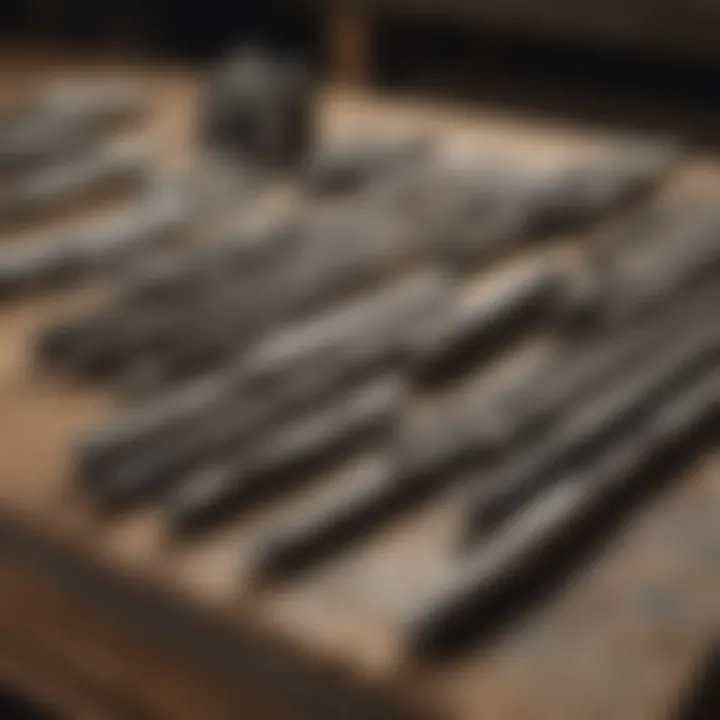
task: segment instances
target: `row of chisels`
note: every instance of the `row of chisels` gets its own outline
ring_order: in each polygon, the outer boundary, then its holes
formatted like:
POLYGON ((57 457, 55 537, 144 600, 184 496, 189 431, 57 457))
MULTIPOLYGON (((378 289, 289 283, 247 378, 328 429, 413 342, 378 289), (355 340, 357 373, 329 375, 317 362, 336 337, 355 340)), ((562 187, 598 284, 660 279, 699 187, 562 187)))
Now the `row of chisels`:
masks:
POLYGON ((123 180, 143 186, 133 201, 111 217, 68 228, 52 237, 0 246, 0 297, 102 281, 106 292, 85 309, 53 320, 36 337, 34 357, 41 372, 114 390, 119 405, 69 447, 76 486, 103 522, 120 523, 139 508, 154 508, 169 539, 184 548, 255 520, 242 548, 253 582, 271 592, 337 566, 384 531, 453 491, 460 498, 443 567, 381 609, 411 653, 434 654, 460 636, 466 641, 484 605, 570 538, 592 513, 715 428, 718 410, 720 337, 714 317, 720 301, 720 186, 702 195, 674 190, 690 154, 673 141, 622 140, 540 167, 518 154, 483 148, 464 159, 451 156, 441 132, 351 135, 328 142, 312 125, 314 89, 302 67, 250 53, 234 55, 207 79, 195 140, 198 153, 238 180, 221 200, 205 203, 203 174, 169 184, 151 161, 99 140, 109 126, 141 111, 137 95, 77 97, 56 88, 0 121, 1 222, 63 204, 92 186, 123 180), (381 458, 364 482, 348 483, 283 523, 265 526, 256 519, 276 504, 290 505, 323 483, 331 484, 365 452, 381 458), (493 374, 533 343, 543 348, 508 383, 496 382, 493 374), (280 191, 288 201, 288 212, 267 211, 280 191), (218 229, 213 212, 231 217, 218 229))

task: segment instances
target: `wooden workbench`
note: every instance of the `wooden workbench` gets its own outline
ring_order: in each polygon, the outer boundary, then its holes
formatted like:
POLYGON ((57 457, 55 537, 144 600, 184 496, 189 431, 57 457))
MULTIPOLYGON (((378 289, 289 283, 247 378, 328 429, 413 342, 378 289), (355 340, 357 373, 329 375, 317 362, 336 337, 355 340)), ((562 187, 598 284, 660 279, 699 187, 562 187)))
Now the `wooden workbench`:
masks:
MULTIPOLYGON (((0 657, 8 656, 7 673, 0 661, 0 674, 44 697, 70 717, 253 718, 379 718, 409 712, 455 718, 508 720, 658 718, 677 702, 720 631, 720 456, 712 450, 690 470, 641 504, 628 522, 593 549, 553 591, 496 638, 449 667, 420 666, 399 656, 380 614, 374 613, 388 579, 410 592, 426 566, 443 562, 437 529, 457 499, 451 493, 432 508, 410 515, 381 537, 341 557, 337 563, 305 577, 283 594, 259 591, 242 583, 243 549, 256 526, 299 510, 283 506, 185 547, 168 542, 157 509, 149 508, 112 523, 98 517, 71 490, 70 449, 79 432, 107 412, 113 401, 103 390, 76 387, 34 369, 28 353, 34 334, 51 319, 87 302, 84 292, 23 299, 0 309, 0 657)), ((508 145, 543 162, 598 140, 565 126, 543 125, 475 108, 434 109, 422 102, 372 98, 331 91, 324 102, 323 124, 330 129, 374 122, 445 127, 459 148, 470 136, 508 145)), ((184 151, 190 126, 188 107, 195 87, 192 72, 130 62, 156 88, 157 111, 151 126, 168 158, 184 151)), ((20 85, 58 70, 55 57, 0 53, 0 87, 13 94, 20 85)), ((700 158, 691 171, 703 183, 719 183, 712 159, 700 158)))

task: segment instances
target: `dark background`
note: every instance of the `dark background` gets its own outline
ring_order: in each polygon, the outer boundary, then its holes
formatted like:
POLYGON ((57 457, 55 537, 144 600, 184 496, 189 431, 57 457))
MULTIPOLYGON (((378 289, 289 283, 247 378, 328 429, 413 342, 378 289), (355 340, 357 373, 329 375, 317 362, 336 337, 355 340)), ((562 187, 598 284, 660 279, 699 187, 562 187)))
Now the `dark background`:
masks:
MULTIPOLYGON (((534 11, 517 11, 518 2, 511 3, 516 15, 504 23, 491 22, 475 12, 479 7, 502 6, 506 0, 469 0, 463 4, 472 11, 454 15, 428 11, 429 0, 404 0, 401 10, 386 11, 385 6, 397 6, 398 0, 384 1, 382 12, 372 14, 373 80, 377 84, 405 92, 419 90, 440 95, 469 97, 542 115, 567 114, 584 123, 618 123, 683 132, 687 141, 717 143, 720 124, 720 23, 716 27, 718 55, 692 52, 693 42, 681 49, 673 41, 650 48, 619 33, 574 31, 556 22, 533 24, 528 18, 542 15, 538 7, 557 13, 558 0, 532 4, 534 11)), ((321 0, 265 0, 258 2, 140 0, 4 0, 0 5, 0 35, 12 44, 46 42, 81 47, 122 47, 155 55, 208 62, 235 45, 252 42, 304 57, 321 73, 326 65, 327 13, 321 0)), ((704 24, 685 0, 627 0, 628 19, 642 2, 653 8, 673 7, 683 22, 676 25, 687 34, 704 24)), ((644 31, 652 36, 652 22, 668 25, 667 14, 647 13, 644 31)), ((606 5, 593 3, 596 15, 606 5)), ((592 7, 578 0, 572 7, 592 7)), ((448 7, 447 0, 436 6, 448 7)))

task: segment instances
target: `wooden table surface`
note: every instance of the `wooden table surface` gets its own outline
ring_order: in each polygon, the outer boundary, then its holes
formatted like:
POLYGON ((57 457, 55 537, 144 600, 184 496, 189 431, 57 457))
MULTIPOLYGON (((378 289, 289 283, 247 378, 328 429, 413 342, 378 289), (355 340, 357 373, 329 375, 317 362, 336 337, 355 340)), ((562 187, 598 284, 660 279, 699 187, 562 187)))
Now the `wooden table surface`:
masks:
MULTIPOLYGON (((441 717, 534 720, 567 718, 649 720, 666 716, 685 690, 692 675, 720 634, 720 455, 714 450, 661 492, 646 499, 628 521, 588 556, 549 598, 515 621, 505 633, 448 667, 420 665, 400 656, 387 626, 385 588, 397 584, 410 593, 430 566, 443 562, 445 518, 459 500, 451 493, 324 569, 308 575, 285 592, 266 592, 242 584, 243 549, 258 527, 304 511, 303 499, 184 547, 168 542, 158 510, 150 508, 111 523, 97 517, 71 490, 70 450, 79 433, 108 412, 114 402, 103 389, 80 388, 36 369, 28 353, 34 336, 48 321, 88 302, 87 292, 23 299, 0 308, 0 575, 5 577, 0 624, 0 651, 5 637, 85 679, 104 697, 134 698, 128 707, 159 717, 237 717, 237 708, 257 706, 255 717, 378 717, 387 706, 438 711, 441 717), (318 698, 328 685, 340 689, 323 705, 318 698)), ((376 123, 444 128, 460 153, 471 138, 505 147, 542 164, 605 140, 602 135, 588 136, 565 125, 542 124, 476 108, 433 108, 425 102, 362 97, 332 90, 325 99, 322 121, 328 131, 376 123)), ((127 67, 155 87, 153 120, 148 129, 169 161, 186 151, 195 81, 190 70, 114 60, 89 69, 127 67)), ((0 86, 8 97, 61 67, 88 69, 87 60, 40 53, 0 52, 0 86)), ((688 175, 702 184, 720 187, 713 158, 694 158, 688 175)), ((357 483, 376 459, 370 453, 346 478, 357 483)))

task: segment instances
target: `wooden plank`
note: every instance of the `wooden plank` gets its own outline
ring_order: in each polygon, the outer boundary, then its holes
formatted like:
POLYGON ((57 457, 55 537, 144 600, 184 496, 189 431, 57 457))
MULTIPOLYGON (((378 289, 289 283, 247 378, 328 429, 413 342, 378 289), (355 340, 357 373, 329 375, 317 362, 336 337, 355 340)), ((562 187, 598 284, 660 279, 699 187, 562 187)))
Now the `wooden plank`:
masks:
POLYGON ((325 34, 332 76, 338 84, 353 87, 361 87, 369 85, 372 81, 374 58, 373 40, 371 25, 371 13, 359 3, 349 0, 332 3, 326 10, 325 34))

